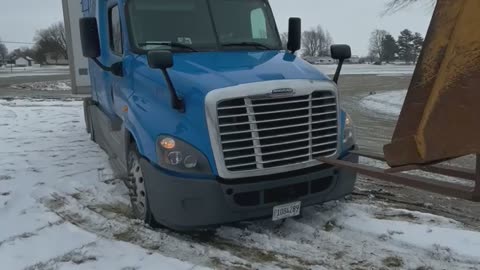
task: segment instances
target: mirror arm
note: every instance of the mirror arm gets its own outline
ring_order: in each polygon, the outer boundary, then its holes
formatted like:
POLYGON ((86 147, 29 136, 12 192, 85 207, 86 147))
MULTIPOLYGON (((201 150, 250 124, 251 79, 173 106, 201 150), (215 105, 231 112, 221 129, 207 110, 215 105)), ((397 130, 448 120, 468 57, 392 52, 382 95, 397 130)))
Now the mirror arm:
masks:
POLYGON ((174 87, 170 77, 166 69, 162 69, 162 72, 166 81, 167 85, 167 87, 169 90, 171 95, 171 99, 172 107, 182 113, 186 112, 185 111, 185 105, 182 99, 179 98, 174 87))
POLYGON ((105 71, 110 72, 112 71, 112 68, 104 65, 96 58, 91 58, 101 69, 105 71))
MULTIPOLYGON (((110 67, 106 66, 100 62, 97 58, 91 58, 101 69, 105 71, 110 72, 116 76, 123 77, 123 70, 121 69, 114 68, 115 64, 119 64, 117 63, 116 63, 110 67)), ((119 62, 120 64, 122 63, 120 62, 119 62)))
POLYGON ((339 78, 342 68, 343 64, 345 60, 346 59, 341 59, 340 58, 339 63, 336 70, 333 80, 337 85, 338 83, 339 78))

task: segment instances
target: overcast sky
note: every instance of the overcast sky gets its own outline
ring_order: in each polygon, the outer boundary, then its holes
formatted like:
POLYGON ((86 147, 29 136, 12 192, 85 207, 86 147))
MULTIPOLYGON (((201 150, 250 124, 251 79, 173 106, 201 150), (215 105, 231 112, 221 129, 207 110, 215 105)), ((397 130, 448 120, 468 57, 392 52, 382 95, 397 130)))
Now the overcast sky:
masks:
MULTIPOLYGON (((370 32, 376 28, 387 30, 397 37, 400 31, 406 28, 425 34, 431 17, 432 10, 431 6, 415 5, 393 15, 381 16, 386 0, 270 0, 280 31, 287 31, 289 17, 295 16, 303 18, 303 28, 307 29, 319 24, 329 31, 336 43, 346 43, 351 45, 355 55, 366 55, 368 51, 368 40, 370 32)), ((63 20, 61 0, 1 0, 0 37, 5 41, 14 41, 31 42, 37 29, 44 28, 55 22, 63 20)), ((6 44, 10 50, 23 46, 18 44, 6 44)), ((68 0, 72 2, 81 0, 68 0)))

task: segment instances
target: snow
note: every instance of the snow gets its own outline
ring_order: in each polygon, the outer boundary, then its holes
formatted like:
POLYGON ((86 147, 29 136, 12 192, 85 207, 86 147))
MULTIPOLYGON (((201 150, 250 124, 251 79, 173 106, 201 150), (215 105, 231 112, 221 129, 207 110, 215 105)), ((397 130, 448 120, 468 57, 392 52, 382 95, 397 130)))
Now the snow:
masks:
POLYGON ((59 81, 49 81, 41 82, 25 83, 12 85, 9 87, 15 89, 28 90, 49 91, 70 91, 72 90, 71 85, 71 81, 67 80, 63 80, 59 81))
POLYGON ((384 114, 390 116, 398 116, 400 113, 408 90, 397 90, 395 91, 390 91, 382 92, 377 94, 373 94, 364 98, 360 101, 360 105, 366 109, 377 113, 384 114))
POLYGON ((99 188, 103 189, 102 196, 95 196, 94 203, 101 203, 104 198, 114 204, 119 203, 128 204, 125 188, 121 185, 106 184, 104 177, 111 175, 106 155, 94 144, 88 140, 88 136, 84 133, 81 106, 81 101, 52 101, 32 102, 27 100, 11 101, 0 101, 0 226, 0 258, 2 269, 17 270, 44 264, 61 263, 64 269, 121 269, 128 266, 134 269, 192 269, 192 264, 158 254, 148 257, 146 249, 126 244, 120 241, 102 239, 97 235, 72 224, 72 217, 60 215, 53 210, 67 202, 62 197, 80 193, 84 190, 99 188), (63 258, 66 254, 78 252, 97 255, 99 259, 87 260, 89 264, 73 267, 66 266, 73 261, 63 258), (107 263, 112 267, 101 267, 107 263))
MULTIPOLYGON (((343 65, 341 74, 346 75, 366 75, 391 76, 409 76, 413 74, 415 66, 413 65, 395 65, 391 64, 385 65, 358 64, 346 64, 343 65)), ((315 67, 325 74, 330 75, 336 74, 337 65, 316 65, 315 67)))
POLYGON ((415 269, 422 267, 437 269, 474 269, 480 265, 480 232, 469 230, 457 221, 439 216, 393 208, 386 204, 379 204, 373 199, 366 204, 345 200, 305 209, 301 218, 275 222, 268 219, 225 226, 212 231, 195 234, 181 234, 165 229, 153 230, 130 216, 128 192, 122 182, 114 177, 106 154, 90 140, 85 131, 81 101, 33 100, 0 101, 0 258, 2 269, 63 269, 67 270, 108 269, 248 269, 377 269, 397 265, 402 269, 415 269))
POLYGON ((44 66, 22 67, 15 67, 12 69, 9 67, 2 66, 4 67, 0 67, 0 78, 22 77, 39 76, 67 75, 69 74, 69 66, 44 66))

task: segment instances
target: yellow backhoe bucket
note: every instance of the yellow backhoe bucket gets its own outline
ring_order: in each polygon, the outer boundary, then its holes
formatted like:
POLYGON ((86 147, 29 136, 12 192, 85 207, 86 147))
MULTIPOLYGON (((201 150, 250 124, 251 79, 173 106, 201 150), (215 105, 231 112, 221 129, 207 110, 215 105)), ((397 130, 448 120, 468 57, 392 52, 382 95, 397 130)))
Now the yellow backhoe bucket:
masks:
POLYGON ((425 42, 424 47, 415 71, 391 144, 385 146, 384 150, 386 159, 390 166, 395 167, 414 164, 430 164, 470 154, 480 153, 480 0, 438 0, 434 15, 425 42))

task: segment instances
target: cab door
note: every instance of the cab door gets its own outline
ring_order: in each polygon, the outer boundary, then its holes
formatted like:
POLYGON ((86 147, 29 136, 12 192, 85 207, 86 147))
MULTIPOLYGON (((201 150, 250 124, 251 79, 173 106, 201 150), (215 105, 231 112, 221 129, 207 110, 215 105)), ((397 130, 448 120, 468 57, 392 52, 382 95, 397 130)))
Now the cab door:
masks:
POLYGON ((124 27, 121 20, 122 12, 121 4, 116 0, 108 1, 108 15, 107 17, 108 27, 110 63, 112 69, 109 88, 107 90, 109 102, 111 105, 111 110, 121 119, 126 104, 127 96, 130 91, 128 89, 128 78, 129 72, 125 57, 124 40, 123 31, 124 27))

